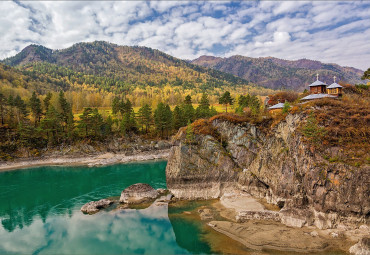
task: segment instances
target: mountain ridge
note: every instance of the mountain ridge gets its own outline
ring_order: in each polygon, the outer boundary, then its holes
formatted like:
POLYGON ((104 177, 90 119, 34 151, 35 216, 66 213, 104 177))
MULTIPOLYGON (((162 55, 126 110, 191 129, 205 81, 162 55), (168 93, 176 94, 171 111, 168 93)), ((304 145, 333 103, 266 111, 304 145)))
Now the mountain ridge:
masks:
POLYGON ((191 63, 233 74, 258 85, 274 89, 281 89, 304 90, 315 78, 316 73, 319 73, 321 80, 330 84, 333 82, 333 76, 336 76, 340 81, 348 83, 360 83, 363 71, 353 67, 342 66, 332 63, 323 63, 319 61, 307 59, 291 60, 280 59, 275 57, 263 57, 255 58, 238 55, 227 57, 217 57, 204 55, 191 61, 191 63))
POLYGON ((65 49, 52 50, 40 45, 30 45, 14 56, 5 59, 0 62, 10 66, 16 66, 28 70, 32 70, 34 65, 41 62, 69 68, 76 72, 80 72, 85 74, 112 78, 121 80, 128 84, 135 85, 141 85, 160 86, 167 83, 178 85, 186 84, 189 88, 202 86, 206 88, 211 88, 224 86, 247 85, 250 83, 239 77, 213 69, 209 69, 189 63, 184 60, 179 59, 158 50, 147 47, 135 46, 123 46, 103 41, 96 41, 94 42, 87 42, 77 43, 65 49))
POLYGON ((319 73, 321 80, 329 84, 333 83, 333 76, 337 76, 337 81, 348 83, 361 83, 360 78, 364 71, 351 67, 344 67, 337 64, 330 64, 308 59, 290 60, 281 59, 274 57, 263 57, 255 58, 238 55, 226 57, 209 56, 205 55, 193 60, 183 60, 172 56, 164 52, 147 47, 139 46, 123 46, 103 41, 77 43, 68 48, 53 50, 40 45, 32 44, 26 47, 18 54, 0 61, 7 65, 20 67, 26 69, 32 69, 35 63, 43 62, 69 68, 75 71, 124 81, 128 84, 139 85, 148 84, 152 86, 160 86, 166 83, 189 86, 189 88, 203 86, 203 88, 221 87, 223 85, 229 86, 255 84, 261 87, 281 90, 288 89, 302 91, 317 78, 315 73, 319 73))

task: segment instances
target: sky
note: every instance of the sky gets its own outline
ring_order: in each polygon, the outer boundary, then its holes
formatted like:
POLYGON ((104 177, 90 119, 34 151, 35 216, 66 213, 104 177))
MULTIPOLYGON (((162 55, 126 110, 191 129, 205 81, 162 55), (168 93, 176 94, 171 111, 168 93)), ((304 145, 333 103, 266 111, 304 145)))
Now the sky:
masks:
POLYGON ((99 40, 130 46, 136 45, 154 48, 183 59, 194 59, 202 55, 210 55, 224 57, 239 55, 254 57, 265 57, 270 56, 290 60, 295 60, 305 58, 354 67, 364 70, 370 67, 370 1, 239 1, 235 2, 223 1, 112 1, 55 1, 0 1, 0 59, 14 55, 30 44, 40 44, 52 49, 62 49, 79 42, 88 42, 99 40))

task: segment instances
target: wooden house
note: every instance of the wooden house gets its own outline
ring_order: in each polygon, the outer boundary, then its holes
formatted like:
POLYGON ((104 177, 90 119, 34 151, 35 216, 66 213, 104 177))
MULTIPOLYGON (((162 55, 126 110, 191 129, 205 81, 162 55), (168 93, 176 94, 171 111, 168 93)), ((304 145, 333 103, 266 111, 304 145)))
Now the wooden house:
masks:
POLYGON ((309 86, 310 90, 310 94, 325 94, 326 92, 326 90, 327 84, 324 83, 318 80, 318 73, 317 76, 317 80, 311 84, 309 86))
POLYGON ((334 75, 334 83, 333 83, 327 87, 327 93, 334 96, 341 97, 342 95, 342 91, 343 87, 335 82, 336 77, 334 75))

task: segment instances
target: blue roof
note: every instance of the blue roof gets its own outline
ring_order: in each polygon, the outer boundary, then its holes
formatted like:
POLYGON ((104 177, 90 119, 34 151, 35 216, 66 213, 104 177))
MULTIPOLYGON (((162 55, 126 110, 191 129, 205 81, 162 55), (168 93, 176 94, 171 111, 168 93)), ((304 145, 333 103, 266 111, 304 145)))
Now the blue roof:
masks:
POLYGON ((318 80, 309 85, 309 87, 318 86, 322 86, 323 85, 327 86, 328 85, 318 80))
POLYGON ((336 83, 332 83, 331 85, 327 87, 328 89, 335 88, 342 88, 342 86, 336 83))
POLYGON ((301 100, 310 100, 324 98, 328 97, 331 98, 335 98, 335 96, 327 94, 311 94, 305 97, 300 99, 301 100))
POLYGON ((279 109, 284 107, 284 103, 279 103, 272 106, 268 108, 270 109, 279 109))

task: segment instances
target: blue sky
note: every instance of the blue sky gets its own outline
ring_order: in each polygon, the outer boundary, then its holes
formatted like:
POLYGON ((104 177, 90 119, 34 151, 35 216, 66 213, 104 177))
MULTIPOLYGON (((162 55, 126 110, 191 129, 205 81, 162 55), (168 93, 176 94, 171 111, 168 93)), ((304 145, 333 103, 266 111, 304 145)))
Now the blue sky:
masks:
POLYGON ((370 1, 364 1, 257 1, 241 1, 237 2, 219 1, 152 1, 148 2, 140 1, 94 1, 90 2, 64 1, 51 2, 45 1, 27 1, 21 2, 1 1, 0 6, 0 59, 14 55, 31 43, 40 44, 53 49, 65 48, 82 41, 104 40, 121 45, 137 45, 155 48, 177 57, 187 59, 193 59, 202 55, 211 55, 225 57, 236 55, 255 57, 264 57, 271 56, 291 60, 305 58, 359 68, 364 70, 370 67, 370 1))

